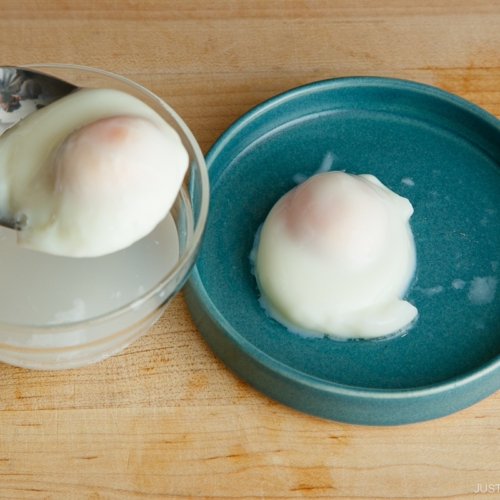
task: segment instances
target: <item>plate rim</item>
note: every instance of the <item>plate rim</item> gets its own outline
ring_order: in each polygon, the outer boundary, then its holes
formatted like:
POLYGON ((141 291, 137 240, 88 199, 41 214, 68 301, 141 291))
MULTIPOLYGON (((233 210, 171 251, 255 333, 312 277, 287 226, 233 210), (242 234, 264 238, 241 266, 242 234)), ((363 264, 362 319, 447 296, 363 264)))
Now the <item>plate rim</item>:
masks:
MULTIPOLYGON (((358 399, 374 401, 389 400, 402 402, 441 395, 492 376, 496 371, 500 371, 500 353, 488 361, 479 366, 446 380, 427 385, 405 388, 375 388, 349 385, 323 379, 296 369, 274 358, 257 347, 243 336, 224 316, 213 302, 206 289, 196 263, 188 280, 189 293, 185 297, 191 315, 195 318, 198 307, 204 309, 203 314, 207 315, 227 338, 225 342, 231 342, 254 362, 271 372, 286 379, 304 389, 318 390, 330 396, 338 395, 358 399)), ((254 106, 237 119, 225 129, 206 154, 206 159, 209 175, 214 162, 228 144, 247 126, 259 116, 293 99, 321 90, 331 90, 349 87, 383 87, 399 91, 404 90, 422 93, 447 102, 464 110, 492 126, 500 138, 500 119, 480 106, 446 90, 427 84, 405 79, 376 76, 346 76, 346 77, 323 79, 295 87, 280 93, 254 106)), ((397 421, 396 424, 415 422, 427 420, 455 412, 477 402, 500 388, 500 380, 494 390, 490 390, 486 396, 484 394, 471 403, 459 405, 455 409, 427 417, 397 421)), ((345 422, 370 424, 372 422, 340 419, 345 422)), ((244 377, 238 372, 238 376, 255 387, 249 377, 244 377)), ((205 337, 202 324, 195 321, 200 333, 205 337)), ((228 362, 217 354, 228 368, 235 371, 228 362)), ((305 412, 322 417, 316 412, 305 412)), ((210 181, 215 185, 217 179, 210 181)), ((288 406, 294 406, 279 401, 288 406)), ((337 419, 326 416, 331 420, 337 419)), ((257 388, 261 392, 267 392, 257 388)))

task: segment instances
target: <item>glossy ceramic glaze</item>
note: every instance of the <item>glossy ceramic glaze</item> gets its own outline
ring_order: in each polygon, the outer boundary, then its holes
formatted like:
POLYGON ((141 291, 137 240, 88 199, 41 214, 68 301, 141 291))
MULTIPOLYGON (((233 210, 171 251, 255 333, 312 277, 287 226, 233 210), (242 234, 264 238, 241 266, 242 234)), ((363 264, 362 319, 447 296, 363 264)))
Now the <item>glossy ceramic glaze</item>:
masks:
POLYGON ((469 102, 439 89, 408 81, 370 77, 325 80, 288 91, 254 108, 231 126, 214 145, 207 157, 211 187, 211 205, 204 245, 184 293, 193 318, 212 350, 240 377, 270 397, 303 412, 343 422, 378 425, 394 425, 435 418, 455 412, 491 394, 500 387, 500 291, 497 287, 500 269, 500 122, 493 116, 469 102), (394 191, 410 199, 415 211, 411 221, 417 249, 417 272, 406 298, 419 309, 419 319, 406 335, 386 340, 337 342, 329 339, 307 339, 290 333, 266 315, 258 303, 258 292, 248 257, 252 247, 255 232, 276 200, 295 185, 295 174, 312 175, 328 152, 334 154, 333 168, 356 174, 371 173, 394 191))

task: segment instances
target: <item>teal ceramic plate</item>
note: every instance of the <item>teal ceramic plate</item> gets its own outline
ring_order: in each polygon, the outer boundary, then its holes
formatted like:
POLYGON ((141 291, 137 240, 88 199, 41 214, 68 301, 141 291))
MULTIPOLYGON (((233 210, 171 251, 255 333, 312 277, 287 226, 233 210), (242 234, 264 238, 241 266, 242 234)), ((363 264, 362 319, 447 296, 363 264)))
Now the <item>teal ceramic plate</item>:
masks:
POLYGON ((306 413, 342 422, 378 425, 394 425, 436 418, 469 406, 500 388, 500 229, 500 121, 472 103, 437 88, 402 80, 368 77, 322 81, 290 90, 257 106, 237 121, 220 137, 207 156, 211 186, 211 207, 203 247, 184 293, 191 313, 204 339, 227 366, 248 383, 275 400, 306 413), (266 316, 258 302, 258 292, 249 259, 255 232, 276 200, 294 186, 295 174, 312 175, 328 152, 334 155, 333 169, 373 174, 390 188, 410 200, 415 209, 411 222, 417 249, 417 272, 406 298, 418 307, 419 319, 406 335, 386 340, 341 342, 326 338, 309 339, 294 335, 266 316))

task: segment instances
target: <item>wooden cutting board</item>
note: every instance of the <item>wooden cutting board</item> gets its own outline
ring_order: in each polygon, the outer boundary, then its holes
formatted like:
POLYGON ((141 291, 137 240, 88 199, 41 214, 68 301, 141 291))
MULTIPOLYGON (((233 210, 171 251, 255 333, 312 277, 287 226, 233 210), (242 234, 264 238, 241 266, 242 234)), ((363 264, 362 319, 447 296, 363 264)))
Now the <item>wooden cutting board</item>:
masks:
MULTIPOLYGON (((499 393, 455 415, 425 423, 389 428, 365 427, 329 422, 298 413, 264 397, 231 374, 208 349, 192 323, 181 293, 150 332, 122 353, 100 363, 73 371, 35 372, 0 364, 0 499, 79 500, 314 498, 364 499, 399 498, 500 498, 500 398, 499 393)), ((232 121, 259 102, 293 86, 325 78, 355 75, 376 75, 407 78, 437 86, 461 95, 500 117, 500 2, 494 0, 426 2, 386 0, 369 1, 285 0, 82 1, 0 0, 0 65, 15 65, 34 62, 61 62, 88 65, 116 72, 137 81, 167 101, 185 120, 205 151, 232 121)))

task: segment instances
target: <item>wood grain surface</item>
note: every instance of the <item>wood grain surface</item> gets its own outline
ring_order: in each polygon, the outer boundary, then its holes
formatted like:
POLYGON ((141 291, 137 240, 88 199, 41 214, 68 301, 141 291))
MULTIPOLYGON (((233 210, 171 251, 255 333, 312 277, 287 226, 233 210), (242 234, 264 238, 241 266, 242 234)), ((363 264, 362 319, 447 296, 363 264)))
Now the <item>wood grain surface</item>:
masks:
MULTIPOLYGON (((209 350, 192 323, 181 293, 150 332, 120 354, 94 365, 70 371, 35 372, 0 364, 0 499, 58 500, 257 499, 333 498, 340 499, 395 499, 399 498, 462 499, 500 497, 500 397, 498 393, 464 411, 432 422, 385 428, 346 425, 310 417, 273 402, 236 378, 209 350)), ((116 72, 137 81, 167 101, 184 118, 205 151, 232 121, 259 102, 293 86, 325 78, 355 75, 378 75, 405 78, 434 85, 463 96, 500 117, 500 2, 493 0, 466 1, 326 0, 197 0, 86 0, 0 0, 0 65, 14 65, 38 62, 61 62, 88 65, 116 72)))

